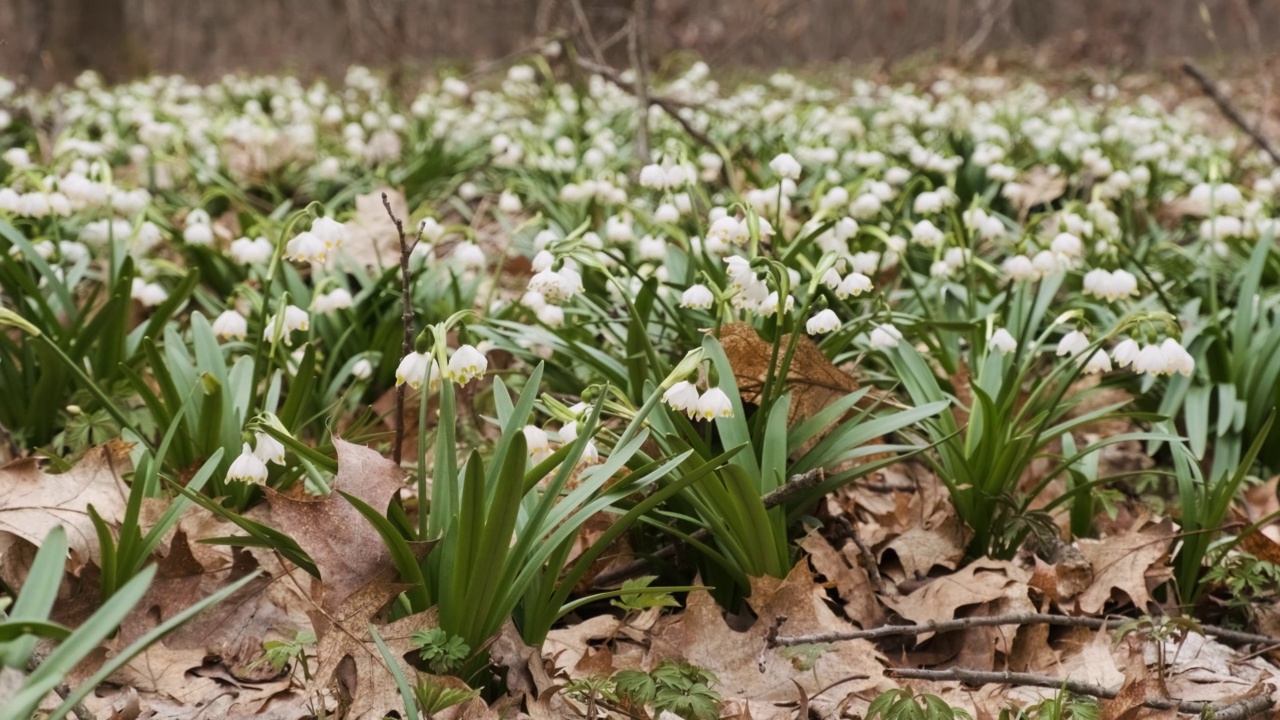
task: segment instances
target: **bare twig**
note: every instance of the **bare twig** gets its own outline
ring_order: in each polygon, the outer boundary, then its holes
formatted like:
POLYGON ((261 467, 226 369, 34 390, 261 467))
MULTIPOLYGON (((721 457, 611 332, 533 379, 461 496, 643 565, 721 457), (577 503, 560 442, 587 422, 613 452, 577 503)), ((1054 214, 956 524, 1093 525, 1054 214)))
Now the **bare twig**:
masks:
MULTIPOLYGON (((412 351, 414 318, 412 309, 410 288, 411 282, 409 264, 412 248, 407 241, 402 220, 394 214, 386 192, 381 192, 381 199, 388 215, 394 224, 398 234, 400 253, 402 304, 402 321, 403 329, 401 357, 405 357, 412 351)), ((399 384, 396 389, 395 441, 393 451, 393 460, 397 465, 401 463, 405 429, 404 409, 406 390, 406 384, 399 384)))
MULTIPOLYGON (((1103 618, 1034 613, 1012 613, 992 616, 977 616, 912 625, 891 625, 859 631, 818 633, 803 635, 775 637, 777 646, 785 646, 862 639, 880 639, 885 637, 919 635, 929 633, 947 632, 976 627, 1040 624, 1068 627, 1083 627, 1093 629, 1116 627, 1133 618, 1103 618)), ((1199 630, 1206 636, 1234 644, 1274 644, 1279 639, 1268 636, 1242 632, 1213 626, 1200 626, 1199 630)))
POLYGON ((628 46, 630 58, 635 79, 633 85, 637 106, 635 151, 638 161, 642 166, 651 162, 648 131, 650 102, 648 86, 647 55, 647 40, 648 24, 646 0, 633 0, 633 9, 628 46))
MULTIPOLYGON (((801 496, 823 482, 825 474, 820 468, 793 477, 784 485, 765 495, 761 499, 766 510, 786 503, 801 496)), ((644 571, 654 560, 666 559, 675 555, 677 546, 673 544, 664 546, 650 555, 641 557, 622 567, 600 573, 592 581, 592 587, 604 587, 638 575, 644 571)), ((690 535, 693 540, 706 541, 711 540, 711 534, 705 528, 690 535)))
MULTIPOLYGON (((77 702, 72 706, 71 713, 79 720, 96 720, 95 715, 84 706, 83 702, 77 702)), ((36 670, 40 663, 44 661, 45 657, 41 656, 35 651, 29 657, 27 663, 27 668, 28 672, 32 672, 36 670)), ((65 701, 72 692, 66 682, 56 684, 54 688, 55 693, 65 701)))
MULTIPOLYGON (((722 158, 722 174, 727 184, 733 187, 734 181, 730 159, 715 141, 680 114, 680 109, 695 107, 687 103, 649 93, 648 98, 649 105, 658 107, 675 120, 690 137, 722 158)), ((588 60, 579 56, 575 58, 576 64, 583 69, 598 74, 624 90, 633 94, 638 93, 635 85, 624 80, 615 68, 588 60)))
POLYGON ((1280 165, 1280 151, 1254 126, 1248 123, 1231 101, 1209 77, 1192 61, 1188 60, 1183 62, 1182 68, 1184 72, 1193 78, 1227 118, 1250 137, 1256 146, 1268 155, 1275 164, 1280 165))
POLYGON ((603 53, 594 36, 589 20, 580 0, 571 0, 571 5, 575 15, 576 22, 593 57, 599 64, 605 62, 603 53))
MULTIPOLYGON (((1114 699, 1119 692, 1099 685, 1072 680, 1029 673, 978 671, 957 668, 937 669, 888 668, 885 673, 893 678, 938 681, 957 681, 972 685, 993 685, 997 684, 1062 689, 1078 695, 1086 695, 1102 699, 1114 699)), ((1269 709, 1274 705, 1268 693, 1263 693, 1237 702, 1220 704, 1169 699, 1148 699, 1142 705, 1156 709, 1177 709, 1180 713, 1200 714, 1222 720, 1244 720, 1269 709)))
POLYGON ((849 518, 841 516, 835 519, 839 527, 838 532, 838 539, 848 538, 854 543, 873 590, 878 594, 885 594, 885 584, 879 570, 877 561, 871 550, 858 534, 856 526, 849 518))

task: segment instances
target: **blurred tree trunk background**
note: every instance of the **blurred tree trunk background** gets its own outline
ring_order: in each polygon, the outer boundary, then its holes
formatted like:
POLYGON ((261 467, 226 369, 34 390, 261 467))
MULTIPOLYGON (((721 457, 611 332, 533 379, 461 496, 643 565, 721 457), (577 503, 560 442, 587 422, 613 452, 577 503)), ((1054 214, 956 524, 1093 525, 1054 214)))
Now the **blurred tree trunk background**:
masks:
MULTIPOLYGON (((351 64, 410 67, 441 61, 483 62, 526 49, 558 28, 580 31, 584 17, 611 60, 626 65, 626 28, 634 0, 195 0, 0 0, 0 73, 43 86, 70 78, 91 67, 113 81, 153 73, 179 73, 205 79, 238 70, 338 77, 351 64)), ((928 52, 935 58, 969 62, 992 52, 1033 50, 1051 62, 1088 61, 1127 66, 1151 65, 1180 56, 1274 54, 1280 47, 1280 0, 649 0, 647 34, 651 57, 688 49, 715 63, 770 67, 879 59, 890 63, 928 52)))

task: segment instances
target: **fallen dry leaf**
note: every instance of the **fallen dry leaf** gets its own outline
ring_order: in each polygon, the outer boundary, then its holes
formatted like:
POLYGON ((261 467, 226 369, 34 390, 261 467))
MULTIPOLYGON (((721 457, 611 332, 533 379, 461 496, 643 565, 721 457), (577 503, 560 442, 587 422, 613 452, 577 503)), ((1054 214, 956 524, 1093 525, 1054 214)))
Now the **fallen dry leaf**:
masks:
POLYGON ((809 555, 814 568, 832 584, 842 602, 845 616, 863 628, 876 627, 885 623, 885 614, 875 597, 875 593, 867 572, 858 561, 858 551, 852 540, 846 540, 843 548, 837 550, 817 531, 806 536, 799 544, 809 555))
MULTIPOLYGON (((857 382, 849 375, 834 365, 808 337, 802 335, 798 339, 785 384, 792 394, 787 426, 792 427, 858 388, 857 382)), ((758 403, 768 374, 769 363, 772 353, 772 345, 761 338, 752 326, 746 323, 729 323, 721 327, 719 339, 732 368, 743 402, 758 403)), ((780 336, 781 348, 785 349, 792 338, 789 334, 780 336)), ((783 359, 781 351, 775 369, 781 369, 783 359)))
POLYGON ((798 563, 785 579, 754 578, 751 595, 747 600, 757 619, 744 631, 734 630, 725 620, 720 608, 706 591, 693 591, 688 597, 686 611, 672 617, 672 621, 655 630, 651 663, 671 657, 703 667, 715 673, 720 681, 719 691, 725 698, 752 702, 752 714, 758 720, 774 717, 791 717, 795 712, 774 707, 767 715, 755 715, 756 703, 794 702, 797 698, 796 682, 809 694, 811 707, 824 717, 847 696, 888 688, 880 655, 868 641, 859 640, 834 643, 817 657, 811 670, 798 670, 782 648, 767 649, 765 640, 776 618, 787 617, 778 632, 782 635, 853 630, 853 625, 835 615, 828 605, 825 593, 816 583, 806 563, 798 563), (853 676, 868 677, 844 683, 822 695, 816 693, 834 682, 853 676))
POLYGON ((273 526, 291 536, 314 561, 321 574, 321 607, 332 611, 356 590, 367 584, 391 565, 390 554, 374 527, 348 502, 336 492, 341 491, 358 498, 380 512, 385 511, 390 501, 403 486, 403 472, 395 463, 370 449, 340 440, 334 440, 338 463, 338 472, 333 481, 334 493, 319 499, 295 499, 264 488, 270 508, 273 526))
POLYGON ((1076 605, 1078 612, 1091 615, 1099 614, 1108 602, 1114 600, 1116 591, 1141 611, 1146 611, 1151 600, 1150 589, 1172 578, 1172 572, 1167 564, 1168 552, 1174 535, 1173 522, 1167 518, 1159 522, 1148 522, 1140 528, 1124 534, 1098 539, 1080 539, 1076 544, 1081 553, 1093 568, 1093 583, 1077 598, 1076 605))
MULTIPOLYGON (((58 474, 44 473, 35 458, 25 458, 0 467, 0 557, 9 553, 20 540, 38 548, 51 528, 61 525, 66 532, 70 554, 67 570, 78 574, 87 562, 99 562, 98 539, 86 508, 91 504, 101 518, 112 526, 117 526, 123 518, 129 490, 120 475, 129 468, 128 443, 116 441, 91 449, 69 472, 58 474)), ((2 577, 3 581, 11 587, 21 587, 23 577, 2 577)), ((5 571, 25 573, 25 568, 15 568, 4 562, 5 571)))

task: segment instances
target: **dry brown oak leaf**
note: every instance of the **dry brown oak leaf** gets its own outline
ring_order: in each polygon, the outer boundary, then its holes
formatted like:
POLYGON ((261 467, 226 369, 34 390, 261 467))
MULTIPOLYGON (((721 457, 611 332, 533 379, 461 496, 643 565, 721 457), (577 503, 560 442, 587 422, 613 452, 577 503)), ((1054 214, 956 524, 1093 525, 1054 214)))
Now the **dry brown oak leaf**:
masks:
POLYGON ((1149 522, 1140 528, 1118 535, 1097 539, 1081 539, 1076 543, 1081 553, 1093 568, 1093 583, 1081 593, 1076 602, 1078 612, 1089 615, 1097 615, 1111 599, 1126 599, 1141 611, 1146 611, 1151 599, 1149 591, 1173 577, 1168 563, 1168 553, 1175 533, 1172 521, 1167 518, 1159 522, 1149 522))
POLYGON ((298 499, 264 488, 270 509, 271 525, 292 537, 311 558, 320 572, 321 582, 313 584, 313 594, 322 609, 331 613, 352 594, 392 565, 390 554, 376 530, 338 491, 353 495, 379 512, 385 512, 390 501, 403 486, 403 472, 398 465, 369 448, 338 440, 334 440, 339 469, 332 483, 334 492, 320 499, 298 499))
MULTIPOLYGON (((100 562, 97 536, 87 510, 89 504, 109 526, 116 527, 123 520, 129 490, 120 475, 129 468, 129 443, 114 441, 88 451, 71 470, 60 474, 49 474, 40 469, 36 458, 23 458, 0 467, 0 558, 16 549, 20 540, 38 547, 54 526, 65 527, 70 553, 67 569, 77 575, 87 562, 100 562)), ((20 586, 22 577, 3 577, 10 586, 20 586)))
MULTIPOLYGON (((786 386, 792 395, 788 416, 788 427, 793 427, 859 387, 854 378, 835 366, 808 337, 802 335, 797 340, 794 354, 787 375, 786 386)), ((730 363, 743 401, 758 404, 766 381, 773 346, 761 338, 750 324, 742 323, 731 323, 723 326, 720 331, 719 340, 730 363)), ((787 333, 779 338, 780 347, 774 372, 781 369, 786 348, 792 339, 787 333)))

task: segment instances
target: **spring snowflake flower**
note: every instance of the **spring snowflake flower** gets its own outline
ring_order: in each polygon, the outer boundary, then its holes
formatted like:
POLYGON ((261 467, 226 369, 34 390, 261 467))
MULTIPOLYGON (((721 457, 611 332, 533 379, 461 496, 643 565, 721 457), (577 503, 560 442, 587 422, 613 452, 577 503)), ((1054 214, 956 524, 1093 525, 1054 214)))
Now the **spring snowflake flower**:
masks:
POLYGON ((911 230, 911 239, 915 242, 926 247, 935 247, 942 242, 944 236, 943 232, 928 220, 921 220, 914 225, 911 230))
POLYGON ((1177 373, 1188 377, 1194 372, 1195 364, 1194 359, 1178 341, 1172 338, 1167 338, 1160 344, 1160 349, 1165 358, 1166 364, 1165 370, 1167 374, 1177 373))
POLYGON ((511 214, 520 212, 522 208, 522 204, 518 196, 507 189, 500 195, 498 203, 499 209, 506 213, 511 214))
POLYGON ((146 282, 140 278, 134 278, 131 289, 131 297, 146 307, 155 307, 165 302, 168 298, 168 294, 164 287, 156 283, 150 283, 146 282))
POLYGON ((557 434, 560 442, 566 444, 574 442, 578 436, 578 421, 570 421, 561 426, 557 434))
POLYGON ((554 263, 554 257, 550 251, 544 249, 537 252, 534 256, 531 262, 531 268, 536 274, 550 269, 554 263))
POLYGON ((637 257, 641 260, 659 261, 664 259, 666 254, 667 244, 665 240, 646 235, 639 242, 637 246, 637 257))
POLYGON ((1062 232, 1055 236, 1050 245, 1050 250, 1059 255, 1074 259, 1082 257, 1084 249, 1083 244, 1079 237, 1067 232, 1062 232))
POLYGON ((649 164, 642 168, 639 175, 639 184, 643 187, 661 190, 666 188, 667 175, 661 166, 656 164, 649 164))
POLYGON ((1087 336, 1082 332, 1078 330, 1073 330, 1062 337, 1057 346, 1056 351, 1056 356, 1074 356, 1086 349, 1089 344, 1087 336))
POLYGON ((710 309, 714 301, 714 294, 707 286, 700 284, 695 284, 687 289, 682 293, 680 305, 682 307, 694 309, 710 309))
POLYGON ((1168 357, 1159 345, 1146 345, 1136 354, 1130 366, 1134 372, 1141 375, 1145 374, 1156 375, 1168 374, 1170 371, 1168 357))
POLYGON ((1112 368, 1112 364, 1111 360, 1105 352, 1099 347, 1084 364, 1083 371, 1086 374, 1098 374, 1110 372, 1112 368))
POLYGON ((301 262, 312 262, 323 263, 327 256, 328 248, 323 240, 309 230, 300 233, 288 242, 285 249, 285 257, 291 260, 301 262))
POLYGON ((336 310, 353 307, 353 298, 350 292, 344 288, 337 288, 327 293, 319 294, 313 297, 311 308, 312 312, 323 314, 336 310))
POLYGON ((226 480, 231 481, 240 480, 255 483, 263 483, 267 480, 268 472, 266 463, 251 451, 249 443, 245 442, 243 446, 242 452, 232 464, 227 473, 226 480))
POLYGON ((597 446, 594 440, 590 440, 585 443, 582 455, 579 461, 579 465, 592 465, 597 464, 600 460, 600 454, 597 446))
POLYGON ((522 431, 526 441, 529 458, 534 464, 542 462, 553 454, 547 433, 542 429, 532 425, 526 425, 522 431))
POLYGON ((748 238, 748 232, 745 221, 741 221, 734 217, 724 216, 713 221, 707 233, 707 240, 727 244, 744 244, 748 238))
POLYGON ((434 361, 426 354, 417 352, 411 352, 403 358, 396 370, 396 386, 407 384, 414 389, 419 389, 427 377, 429 365, 434 365, 434 361))
POLYGON ((460 385, 466 385, 470 380, 483 376, 487 369, 487 359, 473 345, 464 345, 456 349, 449 359, 447 369, 447 377, 460 385))
POLYGON ((951 277, 954 273, 953 267, 944 261, 934 261, 930 267, 930 276, 934 278, 939 278, 943 279, 951 277))
POLYGON ((669 224, 678 222, 680 215, 679 211, 673 204, 663 203, 655 210, 654 219, 659 222, 669 224))
POLYGON ((267 433, 257 432, 255 436, 255 445, 253 454, 265 463, 272 463, 284 466, 286 449, 283 444, 267 433))
POLYGON ((696 414, 699 395, 697 387, 687 381, 679 381, 674 384, 663 393, 662 401, 675 411, 684 412, 691 418, 696 414))
POLYGON ((348 237, 348 233, 345 225, 329 217, 321 217, 313 221, 310 232, 322 241, 329 250, 340 248, 348 237))
POLYGON ((882 201, 875 195, 871 193, 863 193, 853 200, 849 207, 850 216, 858 220, 869 220, 875 217, 880 211, 882 207, 882 201))
POLYGON ((893 324, 878 324, 870 333, 869 341, 871 349, 882 349, 895 348, 903 337, 901 333, 893 324))
POLYGON ((564 310, 560 306, 554 305, 545 305, 536 312, 536 316, 539 321, 551 328, 559 328, 564 324, 565 318, 564 310))
POLYGON ((1001 354, 1006 354, 1014 351, 1017 346, 1017 342, 1007 329, 1003 328, 998 328, 992 335, 988 342, 991 347, 1001 354))
POLYGON ((475 269, 483 269, 487 263, 487 258, 484 252, 476 243, 466 241, 456 244, 450 257, 466 268, 475 269))
POLYGON ((1067 264, 1063 262, 1064 257, 1049 250, 1042 250, 1035 255, 1032 259, 1032 266, 1037 275, 1041 277, 1053 275, 1064 270, 1067 264))
POLYGON ((1138 343, 1131 338, 1127 338, 1115 346, 1112 350, 1111 356, 1116 365, 1122 368, 1127 367, 1132 364, 1140 351, 1138 343))
POLYGON ((842 281, 842 278, 836 268, 832 267, 827 270, 821 277, 820 282, 828 288, 834 291, 839 286, 842 281))
POLYGON ((253 239, 243 237, 231 242, 228 253, 232 260, 238 264, 245 265, 252 265, 263 264, 270 259, 273 248, 271 243, 264 236, 253 239))
POLYGON ((360 358, 351 368, 351 375, 358 380, 367 380, 372 376, 374 368, 370 360, 366 358, 360 358))
POLYGON ((730 399, 724 391, 717 387, 712 387, 705 392, 698 398, 696 409, 696 415, 704 420, 708 420, 719 417, 726 418, 733 416, 733 409, 730 399))
POLYGON ((870 278, 858 272, 852 272, 841 280, 835 291, 836 295, 841 299, 845 299, 851 296, 858 296, 871 290, 873 286, 870 278))
POLYGON ((1121 269, 1111 272, 1101 269, 1093 269, 1084 275, 1083 291, 1087 295, 1092 295, 1113 302, 1120 298, 1138 294, 1137 280, 1133 274, 1121 269))
MULTIPOLYGON (((760 304, 758 310, 759 314, 767 317, 776 314, 779 309, 780 300, 777 290, 769 293, 765 299, 760 304)), ((784 312, 789 312, 793 310, 795 301, 793 296, 788 295, 785 300, 784 307, 784 312)))
POLYGON ((799 162, 789 153, 783 153, 778 155, 770 161, 769 166, 773 171, 781 177, 786 179, 797 180, 800 176, 802 168, 799 162))
POLYGON ((233 308, 221 313, 213 322, 211 329, 218 338, 244 340, 247 335, 247 319, 233 308))
POLYGON ((832 309, 824 309, 807 320, 806 325, 806 332, 811 335, 818 334, 824 334, 838 329, 842 324, 837 314, 832 309))
POLYGON ((207 246, 213 242, 214 234, 208 213, 200 209, 195 209, 186 216, 183 234, 184 239, 188 244, 207 246))

